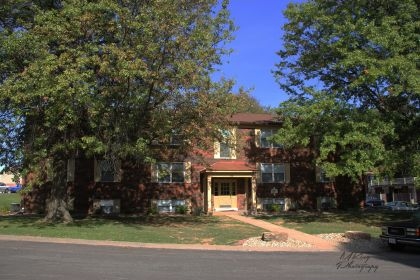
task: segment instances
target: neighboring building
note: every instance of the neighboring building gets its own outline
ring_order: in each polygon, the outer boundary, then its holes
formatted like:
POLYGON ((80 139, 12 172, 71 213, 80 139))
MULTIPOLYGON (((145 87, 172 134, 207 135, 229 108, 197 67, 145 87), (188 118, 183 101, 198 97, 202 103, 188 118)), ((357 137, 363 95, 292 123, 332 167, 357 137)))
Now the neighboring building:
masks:
POLYGON ((368 182, 367 199, 380 199, 386 202, 397 201, 406 201, 414 203, 417 203, 420 196, 420 190, 416 186, 416 181, 419 178, 413 177, 396 178, 391 180, 385 179, 375 179, 371 174, 368 178, 368 182))
MULTIPOLYGON (((198 162, 192 155, 180 155, 166 156, 153 165, 133 163, 129 161, 109 161, 97 159, 69 159, 68 170, 69 194, 72 198, 72 208, 79 213, 93 213, 99 211, 131 213, 144 213, 150 211, 162 211, 171 212, 183 205, 190 207, 192 211, 210 213, 216 211, 235 210, 253 212, 259 209, 281 208, 285 210, 300 208, 314 209, 334 207, 353 207, 363 201, 365 190, 363 185, 356 185, 346 178, 327 179, 323 172, 314 165, 314 153, 309 147, 289 150, 284 149, 281 144, 271 142, 270 137, 282 125, 277 117, 269 114, 253 114, 243 113, 232 116, 231 120, 232 128, 221 132, 221 141, 215 142, 213 151, 202 151, 206 158, 205 162, 198 162)), ((39 188, 27 196, 25 208, 34 211, 42 211, 43 197, 40 190, 48 188, 39 188)), ((177 148, 176 140, 172 147, 174 152, 177 148)))

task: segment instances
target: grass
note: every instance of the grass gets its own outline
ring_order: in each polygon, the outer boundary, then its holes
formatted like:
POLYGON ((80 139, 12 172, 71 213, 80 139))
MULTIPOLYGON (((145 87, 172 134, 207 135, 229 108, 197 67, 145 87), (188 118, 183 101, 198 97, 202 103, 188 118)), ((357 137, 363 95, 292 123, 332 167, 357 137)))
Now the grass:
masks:
POLYGON ((11 203, 20 203, 21 199, 21 198, 20 194, 16 193, 10 193, 4 194, 6 193, 0 193, 0 214, 4 214, 9 212, 11 203))
POLYGON ((72 238, 95 240, 130 241, 134 242, 155 243, 202 244, 233 245, 240 240, 255 236, 261 235, 262 230, 256 227, 249 225, 224 217, 200 216, 201 217, 187 216, 147 216, 124 218, 88 218, 81 220, 77 220, 71 224, 46 224, 40 221, 40 217, 16 216, 5 216, 0 218, 0 234, 9 235, 21 235, 51 237, 72 238))
POLYGON ((310 234, 335 233, 341 233, 347 231, 360 231, 368 233, 375 237, 379 236, 380 232, 380 225, 385 222, 400 219, 408 218, 410 214, 408 213, 396 213, 376 211, 364 211, 355 210, 351 211, 343 211, 318 213, 310 212, 285 213, 277 216, 261 216, 260 218, 279 225, 301 231, 310 234))
POLYGON ((95 240, 130 241, 135 242, 154 243, 205 244, 232 245, 240 240, 255 236, 261 235, 262 229, 249 225, 224 217, 201 216, 197 217, 193 216, 147 216, 119 218, 89 218, 78 220, 71 224, 46 224, 41 221, 42 217, 26 216, 17 215, 9 216, 4 215, 9 212, 11 203, 19 203, 21 199, 20 194, 0 194, 0 234, 7 235, 18 235, 52 237, 73 238, 95 240))

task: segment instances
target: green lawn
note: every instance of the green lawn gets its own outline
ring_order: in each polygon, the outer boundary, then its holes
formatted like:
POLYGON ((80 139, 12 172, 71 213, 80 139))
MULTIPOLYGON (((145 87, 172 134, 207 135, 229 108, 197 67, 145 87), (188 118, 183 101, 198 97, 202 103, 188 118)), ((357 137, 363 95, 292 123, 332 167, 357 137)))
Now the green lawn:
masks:
POLYGON ((0 193, 0 214, 4 214, 9 212, 11 203, 20 203, 21 199, 21 198, 20 194, 16 193, 10 193, 4 194, 6 193, 0 193))
POLYGON ((286 213, 275 216, 263 216, 258 218, 280 225, 291 228, 310 234, 335 233, 341 233, 347 231, 360 231, 369 233, 376 238, 380 233, 380 225, 384 222, 399 219, 403 219, 408 217, 410 213, 401 213, 381 212, 377 211, 373 212, 361 211, 342 211, 344 212, 322 213, 304 212, 290 213, 286 213))
POLYGON ((4 216, 0 218, 0 234, 71 238, 98 240, 127 241, 137 242, 154 243, 206 244, 233 245, 239 240, 261 235, 263 230, 225 217, 218 217, 204 216, 200 217, 188 216, 150 216, 127 218, 88 218, 81 220, 77 220, 72 224, 67 225, 63 224, 46 224, 41 222, 39 217, 17 216, 4 216))
POLYGON ((237 241, 262 234, 263 230, 225 217, 199 216, 201 217, 187 216, 146 216, 123 218, 88 218, 80 220, 76 220, 73 224, 66 225, 62 224, 46 224, 41 221, 42 217, 24 216, 17 215, 9 216, 6 215, 9 211, 11 203, 19 203, 21 199, 20 194, 0 194, 0 234, 9 235, 19 235, 53 237, 73 238, 97 240, 129 241, 151 243, 171 243, 194 244, 199 243, 225 245, 234 245, 237 241))

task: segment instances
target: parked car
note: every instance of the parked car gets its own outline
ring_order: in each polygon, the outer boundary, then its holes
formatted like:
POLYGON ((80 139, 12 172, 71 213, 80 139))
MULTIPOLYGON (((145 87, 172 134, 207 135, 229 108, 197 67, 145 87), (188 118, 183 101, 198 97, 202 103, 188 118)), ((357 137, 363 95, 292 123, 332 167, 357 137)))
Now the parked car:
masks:
POLYGON ((403 201, 394 201, 386 204, 385 206, 388 210, 397 211, 414 211, 419 209, 418 207, 414 205, 409 202, 403 201))
POLYGON ((384 206, 385 204, 386 203, 382 200, 377 199, 373 199, 371 200, 367 200, 364 205, 365 207, 372 208, 378 208, 378 207, 380 208, 384 206))
POLYGON ((0 193, 9 193, 10 189, 9 191, 9 188, 5 183, 1 182, 0 183, 0 193))
POLYGON ((413 213, 412 219, 406 220, 391 222, 385 224, 381 227, 382 233, 380 236, 383 242, 387 243, 391 249, 400 249, 406 246, 416 246, 420 247, 420 210, 418 210, 413 213))
POLYGON ((15 185, 17 186, 9 187, 9 191, 12 193, 16 193, 19 192, 22 188, 22 186, 20 185, 15 185))

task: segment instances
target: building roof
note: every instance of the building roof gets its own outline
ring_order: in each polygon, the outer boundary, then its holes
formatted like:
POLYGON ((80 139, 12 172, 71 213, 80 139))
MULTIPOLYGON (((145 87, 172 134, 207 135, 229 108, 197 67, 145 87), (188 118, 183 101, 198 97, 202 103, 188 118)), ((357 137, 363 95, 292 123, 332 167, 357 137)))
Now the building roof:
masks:
POLYGON ((260 114, 254 113, 239 113, 231 116, 231 121, 234 122, 241 124, 279 124, 280 120, 278 116, 273 114, 263 113, 258 113, 260 114))

